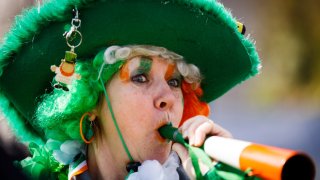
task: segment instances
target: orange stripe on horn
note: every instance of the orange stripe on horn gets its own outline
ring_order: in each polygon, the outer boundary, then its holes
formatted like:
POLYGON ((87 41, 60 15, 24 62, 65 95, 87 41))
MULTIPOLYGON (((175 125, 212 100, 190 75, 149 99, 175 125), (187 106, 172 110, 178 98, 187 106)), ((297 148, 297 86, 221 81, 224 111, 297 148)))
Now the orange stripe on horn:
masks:
POLYGON ((250 168, 253 171, 252 174, 262 178, 268 179, 281 180, 283 167, 288 159, 293 156, 297 154, 297 152, 296 151, 279 148, 268 146, 256 144, 252 144, 248 146, 242 151, 242 152, 240 156, 240 168, 244 171, 250 168))

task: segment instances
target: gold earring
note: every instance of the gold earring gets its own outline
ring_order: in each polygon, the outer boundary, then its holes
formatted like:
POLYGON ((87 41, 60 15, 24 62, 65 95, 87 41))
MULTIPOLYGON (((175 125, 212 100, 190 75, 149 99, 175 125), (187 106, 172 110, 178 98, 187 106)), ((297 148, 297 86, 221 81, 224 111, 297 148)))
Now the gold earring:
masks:
MULTIPOLYGON (((90 144, 93 140, 94 139, 94 135, 92 135, 92 136, 88 141, 86 138, 83 133, 82 126, 83 122, 82 124, 84 117, 85 119, 88 115, 90 117, 92 114, 88 112, 87 112, 83 114, 80 120, 80 134, 82 139, 86 144, 90 144)), ((90 119, 89 117, 89 120, 91 123, 90 127, 92 127, 92 126, 94 119, 90 119)), ((90 129, 92 132, 94 131, 90 128, 90 129)))

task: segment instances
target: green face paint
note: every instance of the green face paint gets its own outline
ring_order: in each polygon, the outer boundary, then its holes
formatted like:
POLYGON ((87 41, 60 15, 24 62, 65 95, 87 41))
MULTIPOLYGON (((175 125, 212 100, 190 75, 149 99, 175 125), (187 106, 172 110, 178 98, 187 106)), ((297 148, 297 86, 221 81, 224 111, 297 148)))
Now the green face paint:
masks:
POLYGON ((146 57, 141 57, 139 66, 137 70, 137 73, 140 74, 148 74, 150 72, 152 65, 152 60, 150 58, 146 57))

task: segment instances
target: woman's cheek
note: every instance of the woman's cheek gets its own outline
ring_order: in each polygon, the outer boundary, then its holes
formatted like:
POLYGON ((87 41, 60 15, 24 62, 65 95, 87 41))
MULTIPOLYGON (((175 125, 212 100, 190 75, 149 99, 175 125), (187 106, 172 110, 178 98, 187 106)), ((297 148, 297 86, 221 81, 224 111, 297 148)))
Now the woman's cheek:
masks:
POLYGON ((178 106, 176 112, 177 110, 176 115, 175 122, 172 122, 174 126, 174 127, 178 127, 178 124, 179 126, 181 119, 182 121, 184 107, 183 98, 181 99, 177 102, 178 106))

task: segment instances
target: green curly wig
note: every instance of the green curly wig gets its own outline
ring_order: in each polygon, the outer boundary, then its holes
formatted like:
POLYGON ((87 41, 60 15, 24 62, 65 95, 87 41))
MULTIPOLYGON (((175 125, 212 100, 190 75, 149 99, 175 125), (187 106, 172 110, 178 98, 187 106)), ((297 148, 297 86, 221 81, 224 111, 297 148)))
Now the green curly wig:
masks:
MULTIPOLYGON (((73 81, 71 91, 65 91, 58 89, 54 89, 51 93, 43 95, 41 98, 40 103, 35 114, 35 126, 39 127, 44 131, 46 139, 55 139, 60 141, 64 141, 70 139, 81 140, 79 129, 79 120, 84 113, 92 110, 97 104, 99 97, 103 90, 100 81, 98 81, 99 71, 103 62, 103 50, 94 58, 93 62, 90 60, 80 61, 77 63, 75 72, 81 74, 81 79, 73 81)), ((123 60, 110 65, 105 65, 104 69, 100 75, 100 78, 105 82, 110 79, 113 74, 117 72, 123 63, 123 60)))

